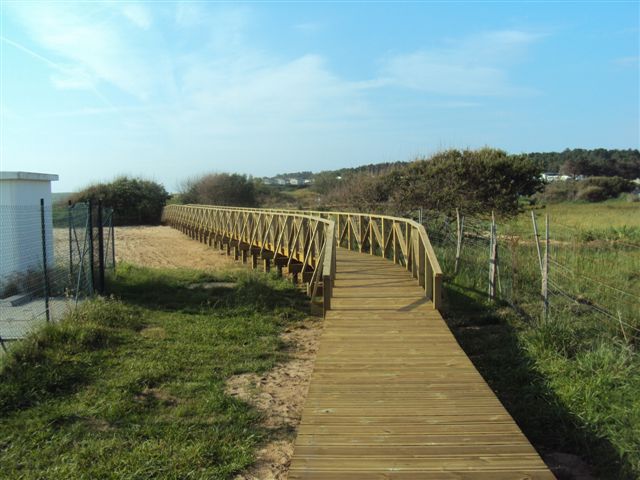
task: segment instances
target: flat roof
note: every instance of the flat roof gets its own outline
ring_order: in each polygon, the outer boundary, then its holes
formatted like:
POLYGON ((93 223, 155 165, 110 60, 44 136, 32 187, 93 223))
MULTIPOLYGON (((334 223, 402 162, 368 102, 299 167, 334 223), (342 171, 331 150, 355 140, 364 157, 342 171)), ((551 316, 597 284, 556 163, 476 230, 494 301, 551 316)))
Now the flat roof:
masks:
POLYGON ((0 180, 18 180, 41 181, 57 181, 60 177, 56 174, 52 174, 29 172, 12 171, 14 172, 1 171, 0 174, 0 180))

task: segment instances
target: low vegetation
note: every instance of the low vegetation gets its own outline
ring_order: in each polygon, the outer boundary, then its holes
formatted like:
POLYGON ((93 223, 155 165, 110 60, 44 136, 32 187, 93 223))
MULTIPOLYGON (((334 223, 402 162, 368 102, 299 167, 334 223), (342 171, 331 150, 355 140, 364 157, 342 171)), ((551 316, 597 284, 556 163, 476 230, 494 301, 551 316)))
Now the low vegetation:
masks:
POLYGON ((288 325, 299 320, 307 309, 304 297, 288 283, 264 275, 240 274, 236 277, 181 270, 154 270, 121 264, 117 277, 110 280, 110 289, 114 297, 89 301, 59 324, 49 325, 13 347, 3 359, 0 369, 0 445, 3 477, 28 479, 45 478, 227 478, 252 462, 255 448, 271 434, 262 427, 259 413, 252 407, 224 393, 225 380, 233 375, 248 372, 264 372, 286 358, 286 348, 278 334, 288 325), (216 286, 220 280, 236 283, 236 287, 216 286))
POLYGON ((180 203, 189 204, 205 204, 227 206, 256 207, 258 203, 256 186, 252 180, 245 175, 222 173, 215 173, 187 180, 180 189, 179 198, 180 203))
POLYGON ((640 178, 640 151, 636 149, 607 149, 600 148, 591 150, 583 149, 567 149, 561 152, 530 153, 525 155, 539 165, 546 172, 562 173, 568 175, 601 176, 617 176, 629 179, 640 178))
POLYGON ((569 201, 600 202, 610 199, 618 198, 621 194, 633 192, 638 187, 629 180, 619 177, 591 177, 581 180, 556 181, 547 185, 543 193, 537 197, 545 203, 553 203, 569 201))
POLYGON ((470 236, 465 243, 458 273, 454 275, 455 237, 445 231, 431 235, 447 276, 448 320, 463 347, 535 445, 545 454, 553 452, 573 453, 593 464, 602 478, 623 479, 640 477, 640 306, 640 209, 637 205, 620 199, 597 204, 575 203, 553 204, 535 213, 549 213, 551 220, 551 291, 549 319, 542 320, 541 277, 529 212, 509 221, 498 220, 500 274, 499 299, 495 304, 487 302, 488 244, 479 232, 486 228, 480 220, 467 219, 470 236))

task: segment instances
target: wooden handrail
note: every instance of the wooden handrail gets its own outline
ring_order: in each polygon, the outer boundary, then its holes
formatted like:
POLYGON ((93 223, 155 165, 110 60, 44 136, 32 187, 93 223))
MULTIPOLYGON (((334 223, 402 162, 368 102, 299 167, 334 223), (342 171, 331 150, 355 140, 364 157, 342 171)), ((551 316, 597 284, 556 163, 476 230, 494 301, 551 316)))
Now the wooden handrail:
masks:
MULTIPOLYGON (((327 238, 333 238, 332 242, 326 243, 324 250, 316 252, 319 257, 304 267, 317 274, 312 276, 316 283, 308 288, 311 296, 322 285, 324 310, 330 308, 331 292, 336 272, 336 262, 335 258, 337 246, 384 257, 405 267, 418 281, 425 291, 425 295, 433 302, 434 308, 440 310, 442 306, 442 271, 424 226, 410 219, 392 216, 352 212, 344 212, 280 209, 261 209, 196 205, 172 205, 165 207, 162 220, 175 217, 174 209, 181 208, 181 219, 186 219, 185 215, 193 215, 192 209, 199 212, 201 217, 210 211, 236 213, 236 217, 242 212, 242 214, 274 219, 276 215, 286 218, 304 218, 311 222, 325 221, 323 232, 327 238)), ((298 251, 286 252, 286 250, 278 253, 301 262, 298 251)), ((201 229, 202 219, 194 228, 201 229)), ((253 238, 246 243, 253 246, 253 238)), ((234 237, 235 240, 244 241, 244 239, 234 237)), ((273 245, 267 244, 267 251, 273 245)), ((265 245, 260 244, 261 248, 265 250, 265 245)))
POLYGON ((261 258, 267 271, 275 264, 279 274, 286 267, 297 283, 299 275, 307 285, 307 292, 313 302, 321 291, 323 312, 330 308, 330 294, 335 275, 335 238, 332 220, 299 212, 283 212, 261 209, 219 207, 204 205, 168 205, 163 210, 161 221, 204 243, 225 248, 230 256, 232 248, 235 259, 241 257, 244 263, 251 254, 253 267, 257 268, 257 259, 261 258))

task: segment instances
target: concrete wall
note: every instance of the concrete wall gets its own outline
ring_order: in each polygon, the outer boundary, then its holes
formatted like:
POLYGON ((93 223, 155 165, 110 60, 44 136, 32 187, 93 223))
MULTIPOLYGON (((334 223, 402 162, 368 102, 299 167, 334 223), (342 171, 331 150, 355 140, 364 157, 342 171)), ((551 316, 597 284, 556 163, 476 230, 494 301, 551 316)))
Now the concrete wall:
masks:
POLYGON ((45 203, 45 232, 47 247, 47 265, 53 265, 54 260, 51 182, 58 179, 58 175, 53 175, 25 172, 0 172, 0 288, 12 279, 30 271, 41 271, 43 266, 42 237, 40 209, 40 199, 43 198, 45 203))

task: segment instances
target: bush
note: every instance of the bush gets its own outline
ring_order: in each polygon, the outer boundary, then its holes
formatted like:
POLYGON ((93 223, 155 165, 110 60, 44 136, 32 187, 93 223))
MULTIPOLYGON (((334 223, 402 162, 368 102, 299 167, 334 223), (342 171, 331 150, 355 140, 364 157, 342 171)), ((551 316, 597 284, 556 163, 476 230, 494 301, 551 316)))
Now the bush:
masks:
POLYGON ((576 195, 576 200, 580 200, 592 202, 598 202, 608 199, 606 190, 602 187, 592 185, 581 188, 576 195))
POLYGON ((208 174, 199 178, 187 180, 183 185, 181 189, 180 196, 182 203, 189 204, 193 203, 226 206, 230 206, 253 207, 257 206, 256 191, 255 185, 251 179, 245 175, 221 173, 219 174, 208 174))
POLYGON ((541 199, 550 202, 557 202, 578 200, 592 202, 597 202, 617 197, 624 193, 632 192, 634 189, 634 184, 630 181, 620 177, 592 177, 576 181, 572 180, 552 182, 546 185, 544 192, 540 195, 541 199))
POLYGON ((82 202, 90 200, 94 202, 102 201, 105 207, 110 207, 114 209, 114 224, 119 225, 159 225, 163 208, 169 196, 163 186, 155 182, 136 178, 130 178, 125 176, 118 178, 110 183, 103 183, 92 185, 75 194, 71 198, 71 202, 82 202))
MULTIPOLYGON (((615 177, 590 177, 580 182, 580 190, 592 189, 595 187, 601 189, 601 198, 594 200, 589 201, 600 201, 605 199, 618 197, 622 193, 634 191, 634 184, 630 181, 623 178, 613 176, 615 177)), ((579 191, 577 195, 581 195, 579 191)))

